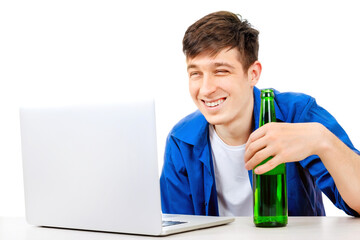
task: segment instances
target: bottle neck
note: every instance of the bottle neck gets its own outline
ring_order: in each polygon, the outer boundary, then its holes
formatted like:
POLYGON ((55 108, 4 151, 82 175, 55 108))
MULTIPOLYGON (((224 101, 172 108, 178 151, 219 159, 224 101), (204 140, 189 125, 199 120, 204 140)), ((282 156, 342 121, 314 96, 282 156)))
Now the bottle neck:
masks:
POLYGON ((261 101, 260 116, 259 123, 259 127, 260 127, 267 123, 272 122, 276 122, 276 117, 274 103, 274 98, 270 96, 271 97, 262 97, 261 101))

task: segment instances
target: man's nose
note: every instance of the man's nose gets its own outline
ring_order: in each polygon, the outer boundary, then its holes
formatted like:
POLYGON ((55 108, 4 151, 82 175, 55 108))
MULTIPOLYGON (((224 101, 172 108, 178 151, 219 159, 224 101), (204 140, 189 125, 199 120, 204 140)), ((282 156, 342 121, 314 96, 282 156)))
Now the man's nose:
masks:
POLYGON ((212 93, 216 91, 217 87, 215 80, 215 78, 210 75, 204 75, 203 78, 202 84, 200 89, 200 93, 203 95, 210 95, 212 93))

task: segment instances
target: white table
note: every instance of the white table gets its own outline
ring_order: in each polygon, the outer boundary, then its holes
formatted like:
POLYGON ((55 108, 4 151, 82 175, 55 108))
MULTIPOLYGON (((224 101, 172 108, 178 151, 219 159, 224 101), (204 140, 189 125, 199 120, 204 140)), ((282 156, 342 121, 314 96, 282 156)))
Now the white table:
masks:
MULTIPOLYGON (((227 225, 211 228, 172 235, 165 237, 159 237, 162 239, 194 239, 199 240, 203 239, 210 240, 230 240, 234 239, 238 240, 249 239, 253 240, 262 239, 275 239, 279 240, 284 239, 288 240, 293 239, 309 240, 314 239, 318 240, 323 239, 329 240, 336 239, 344 240, 349 239, 353 240, 360 239, 360 218, 346 217, 289 217, 289 222, 286 228, 257 228, 253 225, 252 218, 248 217, 238 217, 234 222, 227 225)), ((0 217, 0 240, 96 240, 147 239, 156 237, 109 233, 62 229, 38 227, 28 225, 23 218, 18 218, 0 217)))

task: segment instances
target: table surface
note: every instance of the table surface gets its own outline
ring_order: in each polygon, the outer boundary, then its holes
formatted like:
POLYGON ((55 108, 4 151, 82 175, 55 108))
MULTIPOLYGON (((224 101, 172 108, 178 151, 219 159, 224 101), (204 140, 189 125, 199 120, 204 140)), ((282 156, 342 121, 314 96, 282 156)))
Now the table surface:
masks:
MULTIPOLYGON (((288 240, 291 239, 324 239, 328 240, 335 239, 339 239, 343 240, 348 239, 360 239, 360 218, 346 217, 289 217, 288 226, 281 228, 256 228, 253 224, 251 217, 237 217, 235 221, 229 224, 221 226, 199 230, 176 234, 159 238, 166 239, 195 239, 199 240, 204 239, 209 240, 214 239, 218 240, 245 239, 275 239, 279 240, 284 239, 288 240)), ((0 217, 0 240, 53 240, 100 240, 142 239, 157 238, 159 237, 154 237, 134 235, 110 233, 74 230, 53 228, 37 227, 27 224, 24 218, 0 217)))

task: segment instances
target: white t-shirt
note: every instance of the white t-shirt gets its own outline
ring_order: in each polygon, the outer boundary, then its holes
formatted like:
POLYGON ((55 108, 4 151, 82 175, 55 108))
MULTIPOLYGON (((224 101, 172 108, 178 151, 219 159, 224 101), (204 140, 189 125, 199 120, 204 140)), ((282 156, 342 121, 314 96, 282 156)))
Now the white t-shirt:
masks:
POLYGON ((240 146, 230 146, 224 143, 217 134, 213 126, 214 125, 209 125, 209 133, 213 159, 217 193, 219 213, 220 216, 253 216, 253 198, 251 185, 248 172, 245 168, 244 158, 245 150, 245 144, 240 146))

